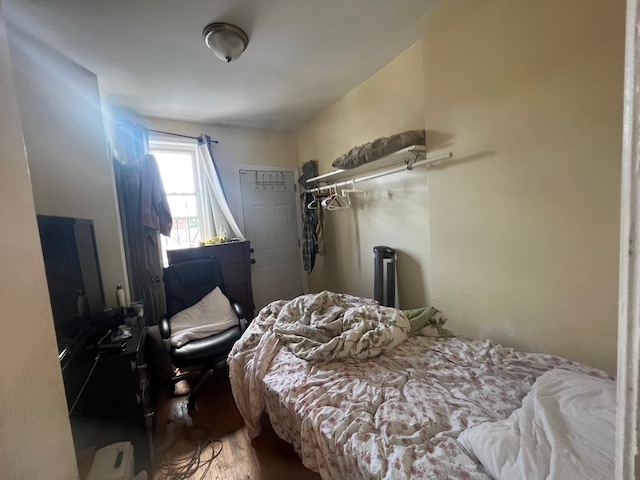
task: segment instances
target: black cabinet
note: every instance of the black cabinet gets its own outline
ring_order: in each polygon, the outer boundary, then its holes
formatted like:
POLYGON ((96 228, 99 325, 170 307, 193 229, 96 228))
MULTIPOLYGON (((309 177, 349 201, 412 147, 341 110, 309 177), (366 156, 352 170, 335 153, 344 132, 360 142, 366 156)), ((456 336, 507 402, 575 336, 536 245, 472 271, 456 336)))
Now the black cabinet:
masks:
POLYGON ((121 349, 103 349, 95 348, 94 342, 84 343, 63 368, 63 377, 70 414, 70 420, 76 451, 92 446, 99 448, 116 442, 129 441, 134 447, 136 471, 148 468, 152 453, 153 413, 149 390, 149 380, 145 355, 146 331, 141 318, 132 330, 132 335, 121 349))

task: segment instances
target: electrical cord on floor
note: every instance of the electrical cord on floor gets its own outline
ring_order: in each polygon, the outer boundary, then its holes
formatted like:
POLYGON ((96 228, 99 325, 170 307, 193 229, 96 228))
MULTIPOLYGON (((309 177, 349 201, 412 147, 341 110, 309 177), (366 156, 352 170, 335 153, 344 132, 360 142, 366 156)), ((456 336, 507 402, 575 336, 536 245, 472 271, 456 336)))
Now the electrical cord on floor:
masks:
POLYGON ((223 443, 219 440, 212 439, 205 428, 199 427, 191 432, 188 438, 179 438, 172 442, 168 448, 158 469, 155 480, 185 480, 193 478, 197 474, 200 469, 205 468, 200 476, 200 480, 204 480, 215 458, 219 456, 222 451, 223 443), (171 450, 180 443, 185 443, 193 449, 190 454, 175 459, 170 456, 171 450), (211 450, 211 454, 206 458, 207 450, 211 450))

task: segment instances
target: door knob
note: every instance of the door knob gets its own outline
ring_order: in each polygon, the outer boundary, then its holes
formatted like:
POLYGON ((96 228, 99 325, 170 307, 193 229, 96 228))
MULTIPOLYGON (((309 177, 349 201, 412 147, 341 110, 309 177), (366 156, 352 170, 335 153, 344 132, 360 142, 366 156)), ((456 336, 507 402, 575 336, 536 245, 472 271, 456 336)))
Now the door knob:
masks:
POLYGON ((250 258, 250 263, 253 264, 257 263, 256 262, 256 260, 252 258, 251 260, 250 258))
POLYGON ((161 279, 159 275, 154 276, 156 277, 151 277, 151 283, 160 283, 161 281, 161 279))

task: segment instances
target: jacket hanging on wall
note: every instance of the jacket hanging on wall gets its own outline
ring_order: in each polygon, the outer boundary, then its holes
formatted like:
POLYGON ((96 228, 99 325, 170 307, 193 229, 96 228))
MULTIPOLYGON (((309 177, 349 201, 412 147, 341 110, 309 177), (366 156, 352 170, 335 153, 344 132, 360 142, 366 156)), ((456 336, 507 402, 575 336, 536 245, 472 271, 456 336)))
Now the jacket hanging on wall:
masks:
MULTIPOLYGON (((301 165, 302 175, 298 178, 298 182, 303 189, 301 197, 303 203, 302 208, 303 231, 302 238, 302 253, 304 270, 310 274, 314 267, 316 254, 319 254, 318 239, 319 228, 323 229, 319 221, 317 210, 312 210, 305 207, 314 199, 312 194, 303 190, 318 185, 310 185, 306 183, 307 179, 312 178, 318 175, 317 160, 311 160, 301 165)), ((320 254, 324 254, 324 235, 322 230, 322 250, 320 254)))
POLYGON ((303 188, 301 189, 314 188, 318 186, 317 182, 313 182, 307 185, 307 180, 314 177, 318 176, 318 169, 317 164, 318 164, 317 160, 311 160, 306 162, 301 166, 302 174, 298 179, 298 183, 303 188))
POLYGON ((172 220, 171 213, 158 167, 154 156, 150 154, 144 154, 138 161, 140 170, 141 182, 141 224, 146 228, 152 230, 159 230, 162 235, 170 236, 172 225, 172 220))

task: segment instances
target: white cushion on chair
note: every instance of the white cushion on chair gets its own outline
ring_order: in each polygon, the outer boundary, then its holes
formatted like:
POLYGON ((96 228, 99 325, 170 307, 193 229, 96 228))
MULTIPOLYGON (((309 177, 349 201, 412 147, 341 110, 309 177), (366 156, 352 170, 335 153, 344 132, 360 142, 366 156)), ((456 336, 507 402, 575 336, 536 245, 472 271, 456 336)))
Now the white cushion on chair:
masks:
POLYGON ((217 286, 215 289, 204 297, 196 304, 175 314, 170 320, 172 333, 170 339, 172 347, 180 347, 192 340, 204 338, 221 332, 239 324, 238 318, 229 301, 217 286))

